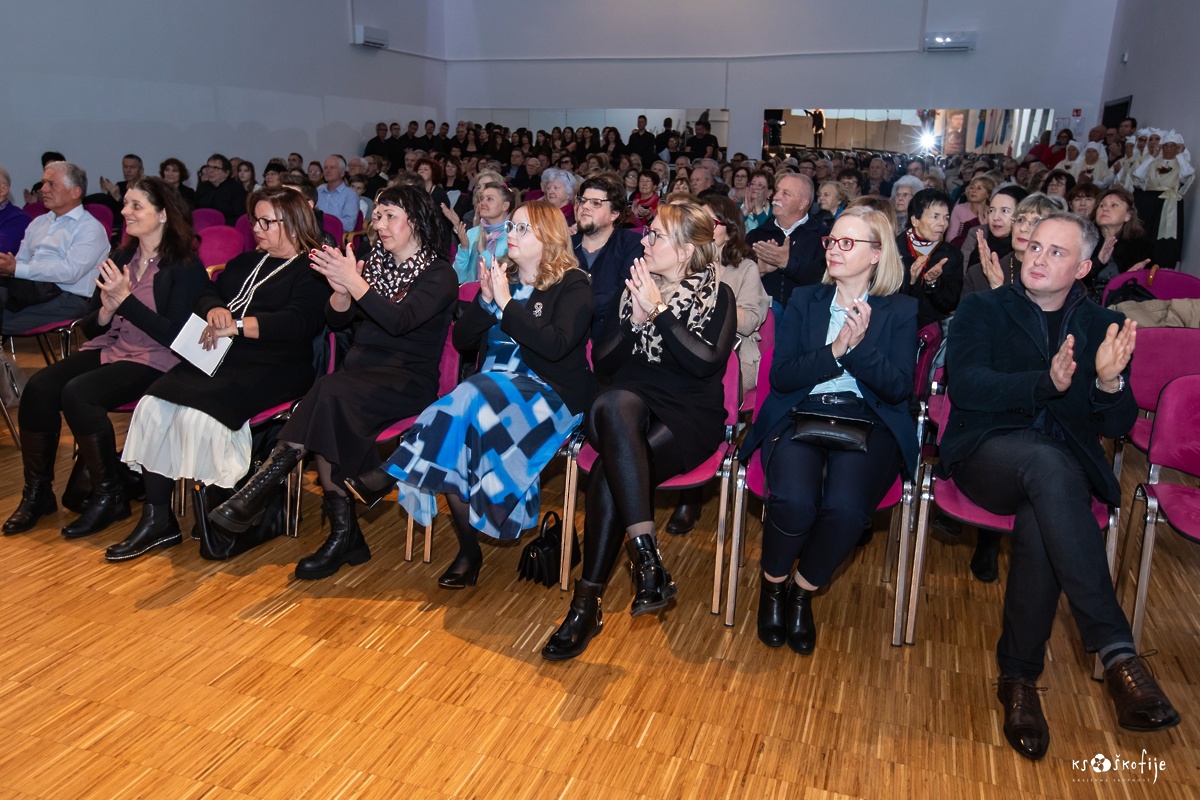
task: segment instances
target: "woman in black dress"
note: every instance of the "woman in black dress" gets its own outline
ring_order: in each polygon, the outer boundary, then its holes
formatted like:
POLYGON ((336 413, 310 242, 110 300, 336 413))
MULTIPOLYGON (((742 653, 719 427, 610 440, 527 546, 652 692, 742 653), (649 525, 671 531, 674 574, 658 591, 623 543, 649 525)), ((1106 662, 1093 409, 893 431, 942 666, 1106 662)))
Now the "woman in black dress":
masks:
POLYGON ((206 285, 194 309, 207 323, 199 343, 211 350, 221 337, 233 340, 220 366, 211 377, 186 361, 155 382, 134 411, 122 458, 144 474, 146 497, 141 519, 125 541, 108 549, 107 557, 116 561, 180 539, 179 525, 169 506, 173 481, 184 476, 210 486, 232 488, 250 467, 251 437, 248 422, 253 415, 306 394, 314 379, 312 342, 323 326, 323 308, 329 295, 329 285, 310 267, 307 252, 319 246, 320 233, 311 209, 302 194, 286 188, 254 192, 246 202, 259 250, 234 257, 215 281, 206 285))
POLYGON ((623 542, 630 556, 635 595, 630 613, 634 616, 665 609, 677 590, 659 555, 654 529, 653 494, 658 483, 699 466, 722 441, 725 416, 722 379, 736 336, 736 302, 731 288, 719 281, 713 219, 708 210, 693 204, 663 205, 643 239, 645 257, 635 261, 624 292, 617 299, 593 348, 594 367, 609 380, 590 410, 586 424, 588 440, 599 453, 588 488, 582 572, 566 619, 541 652, 547 660, 565 660, 581 654, 602 626, 600 599, 623 542))
POLYGON ((357 522, 353 503, 342 482, 380 465, 375 439, 379 433, 398 420, 418 414, 437 398, 440 358, 457 299, 458 280, 441 250, 441 216, 428 194, 410 185, 385 189, 377 198, 371 226, 378 238, 365 262, 329 247, 310 253, 313 268, 325 277, 334 292, 325 307, 326 320, 333 329, 352 327, 352 345, 339 370, 318 379, 282 430, 274 452, 245 486, 209 516, 222 527, 241 533, 262 517, 272 490, 282 482, 306 452, 313 451, 324 496, 323 509, 331 521, 331 533, 322 547, 296 565, 297 578, 316 579, 334 574, 344 563, 361 564, 371 555, 357 522))
POLYGON ((90 313, 79 323, 88 340, 77 352, 35 373, 25 388, 19 412, 25 484, 22 501, 2 529, 6 535, 31 530, 40 516, 56 509, 51 483, 63 416, 74 435, 79 455, 62 503, 82 515, 62 530, 67 539, 90 535, 131 514, 127 487, 108 412, 141 397, 151 384, 179 362, 169 348, 209 279, 196 253, 189 210, 177 191, 166 181, 147 176, 127 186, 122 213, 129 239, 100 267, 90 313))

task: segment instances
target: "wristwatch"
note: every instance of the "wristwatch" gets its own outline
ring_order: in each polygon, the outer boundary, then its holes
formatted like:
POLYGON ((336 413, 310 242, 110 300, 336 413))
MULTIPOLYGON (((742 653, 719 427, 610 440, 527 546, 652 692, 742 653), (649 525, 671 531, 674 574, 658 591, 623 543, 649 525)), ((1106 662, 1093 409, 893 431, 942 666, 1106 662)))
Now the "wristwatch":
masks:
POLYGON ((235 320, 235 324, 238 336, 244 335, 243 331, 244 327, 244 323, 243 319, 239 319, 235 320))
POLYGON ((668 310, 668 306, 664 302, 659 302, 647 315, 647 323, 653 323, 660 314, 668 310))
POLYGON ((1101 387, 1099 377, 1096 378, 1095 383, 1095 388, 1099 391, 1106 393, 1114 394, 1122 392, 1126 386, 1126 382, 1122 373, 1117 376, 1118 384, 1118 388, 1113 392, 1108 392, 1101 387))

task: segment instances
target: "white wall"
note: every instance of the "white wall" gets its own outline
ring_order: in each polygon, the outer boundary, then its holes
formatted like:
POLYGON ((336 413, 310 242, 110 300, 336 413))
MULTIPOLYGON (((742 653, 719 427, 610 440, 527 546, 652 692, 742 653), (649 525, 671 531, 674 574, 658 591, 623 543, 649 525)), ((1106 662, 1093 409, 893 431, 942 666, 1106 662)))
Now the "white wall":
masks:
MULTIPOLYGON (((168 3, 136 0, 4 3, 4 68, 0 83, 0 163, 11 171, 15 188, 28 187, 41 176, 39 153, 53 148, 88 170, 90 188, 98 187, 100 175, 120 179, 120 156, 128 151, 141 155, 151 173, 166 156, 177 156, 194 169, 214 151, 254 161, 260 173, 268 158, 295 150, 311 160, 333 152, 358 153, 378 120, 441 118, 445 92, 445 67, 442 61, 350 46, 350 3, 325 0, 206 0, 202 3, 168 3)), ((367 17, 379 10, 395 35, 406 29, 383 12, 404 10, 403 5, 425 5, 415 1, 357 0, 367 17)), ((437 36, 442 35, 436 17, 427 22, 437 36)))
MULTIPOLYGON (((1195 162, 1200 151, 1200 106, 1195 103, 1191 90, 1200 83, 1200 55, 1195 48, 1194 35, 1200 28, 1200 2, 1160 2, 1153 0, 1121 0, 1118 5, 1111 45, 1107 59, 1103 98, 1110 100, 1132 95, 1131 113, 1141 125, 1176 130, 1183 135, 1195 162), (1128 63, 1121 64, 1121 54, 1128 52, 1128 63)), ((1182 262, 1186 271, 1200 276, 1200 211, 1194 189, 1185 200, 1185 230, 1182 262)))
POLYGON ((1003 4, 985 0, 900 0, 884 3, 861 0, 750 0, 731 5, 723 0, 693 0, 683 7, 644 0, 607 0, 603 14, 595 14, 597 4, 572 4, 546 0, 515 0, 501 5, 485 0, 446 0, 447 63, 447 105, 452 114, 461 108, 657 108, 665 106, 730 109, 729 149, 753 153, 760 147, 762 112, 765 108, 830 107, 893 108, 1081 108, 1087 120, 1099 116, 1104 67, 1117 0, 1011 0, 1003 4), (923 15, 929 30, 978 30, 978 50, 968 54, 926 54, 918 51, 923 15))

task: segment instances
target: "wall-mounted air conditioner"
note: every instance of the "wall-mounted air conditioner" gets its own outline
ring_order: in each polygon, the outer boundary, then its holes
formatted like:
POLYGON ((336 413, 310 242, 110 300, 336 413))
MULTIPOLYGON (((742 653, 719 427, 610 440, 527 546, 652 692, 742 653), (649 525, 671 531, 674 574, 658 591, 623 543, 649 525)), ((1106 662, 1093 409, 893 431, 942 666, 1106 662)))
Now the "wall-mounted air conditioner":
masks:
POLYGON ((966 32, 947 32, 927 33, 925 37, 924 48, 926 52, 948 53, 972 51, 976 49, 977 33, 973 31, 966 32))
POLYGON ((386 48, 388 44, 388 33, 386 30, 363 25, 356 25, 354 27, 352 44, 368 47, 379 48, 386 48))

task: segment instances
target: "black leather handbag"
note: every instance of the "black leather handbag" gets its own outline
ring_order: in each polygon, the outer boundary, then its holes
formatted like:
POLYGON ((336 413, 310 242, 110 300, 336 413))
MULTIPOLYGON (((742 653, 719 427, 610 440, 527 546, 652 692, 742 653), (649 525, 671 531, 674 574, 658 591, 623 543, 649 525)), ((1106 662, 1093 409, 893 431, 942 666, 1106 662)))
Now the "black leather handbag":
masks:
MULTIPOLYGON (((562 541, 562 523, 558 513, 549 510, 543 518, 538 536, 526 545, 522 552, 518 565, 518 579, 535 581, 549 587, 559 582, 561 569, 562 541)), ((579 564, 581 557, 578 540, 573 534, 571 543, 572 551, 571 562, 572 566, 579 564)))
POLYGON ((793 422, 791 440, 835 450, 867 453, 867 443, 875 423, 854 416, 793 410, 790 415, 793 422))

